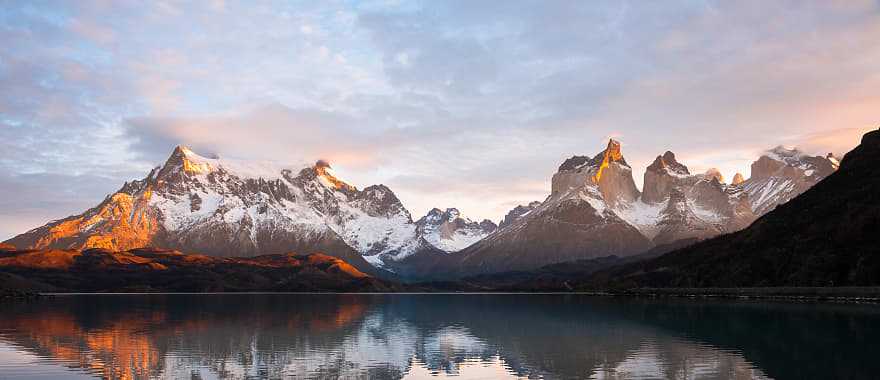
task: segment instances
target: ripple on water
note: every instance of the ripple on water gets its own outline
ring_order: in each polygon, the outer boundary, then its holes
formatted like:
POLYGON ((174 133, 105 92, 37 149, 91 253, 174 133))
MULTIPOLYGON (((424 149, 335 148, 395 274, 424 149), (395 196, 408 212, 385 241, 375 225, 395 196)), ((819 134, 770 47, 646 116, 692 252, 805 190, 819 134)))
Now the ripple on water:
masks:
POLYGON ((864 308, 721 303, 678 303, 551 296, 507 295, 418 296, 398 295, 231 295, 227 296, 78 296, 7 305, 0 321, 0 378, 55 379, 60 378, 155 379, 267 379, 286 378, 457 379, 580 378, 605 379, 763 379, 772 376, 786 378, 871 378, 878 365, 867 359, 878 336, 878 310, 864 308), (810 344, 821 337, 824 344, 820 347, 810 344), (838 355, 824 354, 832 348, 838 355))

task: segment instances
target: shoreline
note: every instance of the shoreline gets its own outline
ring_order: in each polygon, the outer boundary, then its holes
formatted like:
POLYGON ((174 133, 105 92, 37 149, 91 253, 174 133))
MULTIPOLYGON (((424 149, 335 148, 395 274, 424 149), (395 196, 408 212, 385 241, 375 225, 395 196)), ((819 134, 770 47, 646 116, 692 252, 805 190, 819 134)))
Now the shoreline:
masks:
POLYGON ((247 295, 344 294, 383 295, 557 295, 582 295, 602 297, 665 298, 707 298, 737 300, 763 300, 862 303, 880 303, 880 287, 841 287, 837 288, 825 287, 760 287, 758 288, 642 288, 622 290, 594 291, 480 291, 473 292, 463 291, 439 291, 387 292, 322 292, 318 291, 304 292, 234 292, 17 292, 3 294, 0 298, 7 300, 14 300, 61 296, 80 296, 84 295, 105 296, 134 295, 247 295))
POLYGON ((743 288, 641 288, 610 292, 609 295, 660 298, 668 297, 683 298, 708 298, 741 299, 787 300, 794 301, 817 301, 871 303, 880 303, 880 287, 745 287, 743 288))

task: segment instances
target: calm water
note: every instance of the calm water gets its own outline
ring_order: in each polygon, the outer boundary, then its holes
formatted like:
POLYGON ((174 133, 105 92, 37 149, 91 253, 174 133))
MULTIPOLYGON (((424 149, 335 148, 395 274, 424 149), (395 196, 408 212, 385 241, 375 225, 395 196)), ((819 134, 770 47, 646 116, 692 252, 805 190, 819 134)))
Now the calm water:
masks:
POLYGON ((803 304, 603 298, 567 295, 83 295, 35 301, 0 304, 0 378, 158 378, 162 379, 327 378, 425 379, 454 378, 592 378, 599 379, 678 378, 737 379, 764 378, 789 379, 867 379, 880 377, 880 307, 868 305, 803 304))

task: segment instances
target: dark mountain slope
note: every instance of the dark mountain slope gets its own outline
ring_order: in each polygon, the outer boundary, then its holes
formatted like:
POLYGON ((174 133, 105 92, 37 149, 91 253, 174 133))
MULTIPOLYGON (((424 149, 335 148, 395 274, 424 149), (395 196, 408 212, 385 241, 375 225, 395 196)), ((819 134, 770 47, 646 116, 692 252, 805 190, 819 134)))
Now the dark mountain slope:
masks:
POLYGON ((137 249, 126 251, 112 251, 104 249, 83 250, 0 250, 0 288, 35 291, 82 292, 226 292, 259 291, 283 291, 288 292, 319 291, 368 292, 397 290, 396 284, 369 276, 343 260, 319 253, 305 255, 281 254, 246 257, 221 258, 197 254, 184 254, 178 251, 155 249, 137 249))
POLYGON ((610 256, 553 264, 529 271, 515 271, 480 275, 464 278, 458 281, 454 289, 470 291, 572 291, 588 275, 601 270, 655 258, 669 252, 696 243, 698 239, 690 238, 655 247, 641 254, 626 257, 610 256))
POLYGON ((592 288, 625 287, 742 287, 765 286, 857 286, 880 285, 880 129, 864 135, 861 144, 844 157, 839 170, 799 196, 763 216, 744 230, 705 241, 645 262, 621 266, 597 272, 580 285, 592 288))

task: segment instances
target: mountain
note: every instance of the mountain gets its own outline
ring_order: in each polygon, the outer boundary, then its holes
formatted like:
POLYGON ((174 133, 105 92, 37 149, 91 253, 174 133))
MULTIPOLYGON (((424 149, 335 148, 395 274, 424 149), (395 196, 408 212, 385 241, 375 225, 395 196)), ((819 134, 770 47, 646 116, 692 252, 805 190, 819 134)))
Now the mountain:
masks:
POLYGON ((322 161, 296 172, 269 164, 203 157, 180 145, 173 152, 164 165, 155 169, 144 179, 127 183, 97 206, 80 214, 49 223, 8 240, 15 246, 33 249, 74 249, 103 248, 116 251, 145 247, 165 247, 223 257, 246 256, 293 251, 306 252, 325 252, 349 262, 360 270, 373 273, 387 261, 393 261, 423 249, 428 245, 419 236, 409 213, 392 191, 382 184, 360 190, 336 177, 328 163, 322 161))
POLYGON ((594 272, 613 267, 655 258, 674 250, 694 244, 697 239, 684 239, 670 244, 660 245, 640 254, 626 257, 610 256, 552 264, 528 271, 517 271, 483 274, 464 278, 452 283, 433 283, 437 288, 448 291, 554 291, 570 291, 581 285, 582 281, 594 272))
MULTIPOLYGON (((779 205, 743 230, 698 243, 652 260, 599 272, 586 282, 588 287, 746 287, 769 286, 880 286, 880 203, 880 129, 864 134, 860 145, 845 155, 837 170, 789 202, 779 205)), ((756 179, 767 178, 761 171, 768 167, 770 173, 795 170, 817 170, 799 164, 782 166, 761 158, 756 179)), ((803 162, 805 158, 788 156, 790 162, 803 162)), ((818 161, 821 157, 807 161, 818 161)))
POLYGON ((740 185, 748 195, 752 208, 757 215, 762 215, 802 193, 838 169, 839 161, 830 153, 824 157, 820 156, 809 156, 796 149, 789 149, 779 146, 765 152, 760 158, 751 164, 751 177, 740 185))
POLYGON ((416 222, 418 234, 433 246, 445 252, 454 252, 467 247, 495 231, 499 227, 489 220, 477 222, 462 216, 459 210, 455 208, 448 208, 444 211, 434 208, 416 222))
POLYGON ((533 201, 526 205, 519 205, 510 210, 504 217, 500 223, 498 224, 498 228, 503 228, 513 223, 513 222, 521 217, 526 215, 537 208, 541 203, 540 201, 533 201))
POLYGON ((653 245, 634 227, 621 218, 613 211, 613 207, 628 203, 638 198, 639 194, 632 179, 631 169, 621 154, 619 143, 611 139, 606 149, 593 157, 575 156, 565 161, 553 177, 551 194, 544 202, 505 225, 493 234, 455 254, 450 255, 438 264, 437 272, 447 272, 454 276, 531 269, 552 263, 614 255, 624 256, 643 252, 653 245))
POLYGON ((696 238, 702 239, 746 227, 754 218, 746 195, 737 187, 724 184, 723 178, 717 170, 711 169, 703 174, 691 174, 687 166, 677 161, 674 152, 667 151, 662 155, 657 156, 651 165, 647 167, 644 176, 643 193, 641 198, 616 210, 626 220, 635 226, 656 245, 668 244, 678 240, 696 238))
POLYGON ((155 249, 137 249, 121 252, 98 248, 83 250, 0 250, 0 269, 3 275, 15 279, 26 279, 29 288, 44 291, 74 291, 97 292, 141 291, 204 292, 267 291, 386 291, 397 289, 397 285, 371 277, 341 259, 321 254, 298 255, 289 253, 242 258, 213 257, 197 254, 184 254, 178 251, 155 249))
POLYGON ((545 201, 515 208, 503 220, 497 232, 448 257, 436 258, 434 272, 459 277, 509 271, 526 271, 557 263, 613 256, 623 258, 644 252, 654 247, 669 246, 684 241, 692 242, 743 229, 764 212, 788 200, 834 171, 831 159, 805 156, 801 152, 772 149, 753 166, 755 175, 747 181, 740 175, 734 177, 735 184, 726 184, 717 168, 694 174, 670 150, 658 156, 646 169, 641 193, 636 187, 631 168, 623 156, 620 143, 612 139, 603 151, 593 156, 574 156, 564 161, 552 178, 551 193, 545 201), (764 199, 754 200, 754 190, 760 188, 763 194, 772 194, 772 200, 764 199))
POLYGON ((457 209, 434 209, 416 221, 388 186, 372 185, 361 190, 337 177, 328 162, 321 161, 297 171, 273 164, 205 157, 179 145, 163 165, 152 170, 144 179, 128 182, 96 206, 79 214, 49 223, 8 240, 9 244, 28 249, 103 249, 122 251, 146 247, 162 247, 219 257, 250 256, 287 252, 322 252, 342 259, 366 273, 390 278, 457 277, 497 272, 529 270, 556 263, 609 256, 628 257, 656 247, 692 239, 705 239, 745 228, 757 217, 796 196, 837 169, 834 157, 807 156, 799 151, 778 147, 768 151, 752 165, 752 178, 734 177, 734 184, 727 184, 716 169, 694 174, 669 151, 657 156, 645 172, 641 191, 636 187, 631 168, 623 156, 620 143, 611 139, 603 151, 593 156, 574 156, 564 161, 551 179, 551 194, 542 202, 534 202, 511 209, 498 226, 487 220, 478 223, 463 216, 457 209))

